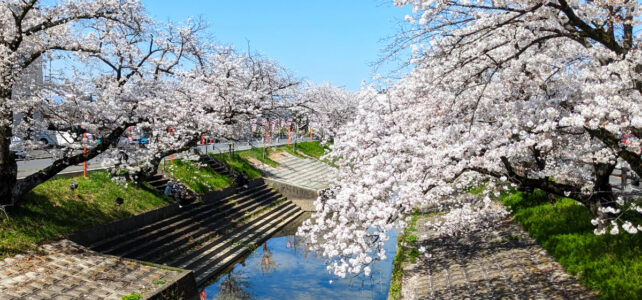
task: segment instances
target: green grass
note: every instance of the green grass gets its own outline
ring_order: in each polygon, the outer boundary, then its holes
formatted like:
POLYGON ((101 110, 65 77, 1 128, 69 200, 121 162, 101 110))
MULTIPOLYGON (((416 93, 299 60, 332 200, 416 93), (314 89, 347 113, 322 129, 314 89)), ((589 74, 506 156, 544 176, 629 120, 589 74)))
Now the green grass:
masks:
POLYGON ((35 250, 39 244, 62 238, 75 231, 87 228, 96 225, 132 216, 167 204, 170 200, 147 184, 140 186, 129 182, 126 189, 122 184, 116 184, 105 171, 90 172, 87 178, 79 177, 52 179, 38 186, 25 196, 20 206, 9 212, 9 220, 2 214, 0 222, 0 258, 35 250), (118 196, 124 199, 124 204, 119 208, 114 201, 118 196), (78 187, 76 191, 71 191, 69 186, 72 181, 78 182, 78 187))
POLYGON ((241 158, 245 159, 252 158, 262 162, 263 163, 273 167, 277 167, 279 164, 275 161, 269 158, 269 154, 274 150, 267 148, 264 154, 264 148, 251 148, 253 149, 242 151, 240 151, 235 154, 239 155, 241 158))
POLYGON ((142 299, 142 295, 138 293, 133 293, 129 295, 127 295, 122 297, 122 300, 137 300, 142 299))
POLYGON ((601 299, 642 299, 642 234, 631 235, 624 232, 617 235, 606 235, 596 236, 593 232, 594 227, 589 223, 592 217, 587 208, 570 199, 562 198, 557 200, 555 204, 548 202, 545 193, 538 190, 531 194, 527 194, 520 192, 512 192, 502 196, 503 203, 513 211, 514 218, 569 272, 577 276, 583 285, 599 294, 601 299))
POLYGON ((232 180, 223 175, 216 173, 210 166, 205 166, 198 168, 194 162, 178 160, 174 160, 174 164, 165 164, 160 166, 175 178, 179 180, 184 184, 194 191, 201 194, 211 191, 218 190, 231 186, 232 180))
POLYGON ((294 156, 301 158, 305 158, 306 157, 297 151, 294 151, 294 146, 292 145, 281 145, 283 146, 279 146, 275 149, 282 151, 285 151, 294 156))
POLYGON ((162 285, 168 282, 166 281, 168 280, 154 280, 152 283, 155 285, 162 285))
MULTIPOLYGON (((300 154, 304 154, 315 159, 319 159, 328 152, 330 151, 330 145, 328 144, 322 145, 319 141, 312 142, 303 142, 297 143, 296 148, 296 152, 293 145, 287 146, 281 146, 276 149, 287 151, 289 153, 298 157, 306 157, 300 154)), ((323 159, 322 161, 338 169, 338 166, 334 162, 327 159, 323 159)))
POLYGON ((304 154, 312 157, 318 159, 325 154, 326 150, 330 151, 329 150, 329 145, 321 145, 319 141, 315 141, 313 142, 303 142, 297 143, 296 148, 296 150, 304 154))
MULTIPOLYGON (((210 153, 210 155, 221 161, 238 173, 245 172, 248 176, 249 179, 258 178, 262 176, 262 172, 251 164, 249 160, 256 160, 273 167, 278 167, 279 163, 269 158, 270 154, 275 151, 285 151, 293 155, 301 158, 306 157, 301 153, 319 159, 324 153, 325 149, 329 149, 329 146, 325 145, 320 145, 318 141, 316 142, 307 142, 297 143, 297 151, 295 152, 292 145, 289 146, 285 145, 266 149, 264 156, 264 148, 262 147, 253 148, 249 150, 239 151, 234 153, 230 156, 228 153, 214 154, 210 153)), ((336 167, 335 165, 328 161, 324 160, 331 165, 336 167)))
POLYGON ((238 173, 246 172, 249 179, 260 178, 262 175, 261 171, 252 165, 248 160, 251 158, 262 162, 273 167, 277 167, 278 163, 267 156, 271 153, 272 149, 267 149, 265 159, 263 156, 263 148, 252 148, 252 149, 233 153, 231 156, 227 153, 217 154, 209 154, 225 163, 228 166, 238 173))
POLYGON ((418 241, 417 236, 412 233, 417 231, 416 227, 416 223, 419 216, 417 211, 415 211, 410 222, 404 231, 403 234, 398 236, 397 243, 397 250, 393 262, 393 268, 389 293, 390 299, 399 299, 401 293, 403 270, 403 264, 408 261, 415 263, 417 257, 420 253, 417 248, 416 242, 418 241))

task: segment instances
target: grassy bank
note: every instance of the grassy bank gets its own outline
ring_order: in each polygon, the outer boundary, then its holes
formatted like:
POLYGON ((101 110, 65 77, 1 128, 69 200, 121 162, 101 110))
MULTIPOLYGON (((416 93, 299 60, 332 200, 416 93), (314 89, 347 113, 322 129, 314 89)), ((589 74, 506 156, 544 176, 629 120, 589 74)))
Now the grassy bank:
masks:
POLYGON ((393 267, 389 294, 389 298, 394 299, 399 299, 401 295, 403 268, 404 263, 408 262, 415 263, 417 257, 420 253, 418 250, 416 245, 418 238, 415 233, 417 231, 416 224, 418 217, 418 212, 415 212, 410 222, 404 231, 403 234, 398 236, 396 253, 393 262, 393 267))
POLYGON ((135 215, 167 204, 169 199, 157 192, 150 186, 146 184, 140 186, 129 182, 125 188, 124 184, 116 184, 107 173, 103 171, 89 173, 87 178, 79 177, 52 179, 38 186, 26 196, 21 206, 9 212, 9 219, 3 213, 0 224, 0 258, 2 258, 35 249, 40 244, 61 238, 77 230, 135 215), (118 197, 125 199, 123 205, 119 207, 114 200, 118 197), (78 188, 73 192, 69 187, 72 181, 78 183, 78 188))
POLYGON ((200 166, 195 162, 178 160, 174 160, 174 164, 169 164, 169 163, 161 165, 162 168, 191 189, 197 193, 202 194, 210 191, 219 190, 231 186, 232 180, 223 175, 216 173, 210 166, 200 166))
MULTIPOLYGON (((318 141, 311 142, 300 142, 296 144, 296 151, 304 154, 311 157, 318 159, 325 154, 326 150, 330 151, 329 150, 329 145, 323 145, 318 141)), ((289 146, 280 146, 284 147, 286 151, 292 153, 294 152, 292 144, 289 146)))
POLYGON ((249 160, 259 161, 273 167, 277 167, 278 163, 268 157, 272 150, 267 148, 264 158, 263 152, 263 148, 254 148, 252 149, 233 153, 231 156, 227 153, 219 154, 209 154, 221 161, 238 173, 246 172, 250 180, 262 176, 261 171, 252 165, 249 160))
MULTIPOLYGON (((251 164, 250 161, 257 161, 273 167, 278 167, 279 163, 268 157, 275 152, 284 151, 301 158, 307 157, 305 155, 319 159, 330 146, 322 145, 317 141, 313 142, 305 142, 297 143, 296 152, 293 145, 288 146, 286 145, 265 149, 261 147, 253 148, 249 150, 234 152, 231 156, 227 153, 214 154, 210 152, 210 155, 221 161, 238 173, 245 172, 251 180, 262 176, 262 172, 251 164)), ((327 162, 331 165, 334 164, 327 162)))
MULTIPOLYGON (((285 151, 291 154, 299 157, 303 157, 307 156, 319 159, 329 151, 330 151, 330 145, 326 144, 322 145, 319 141, 312 142, 303 142, 297 143, 296 148, 296 152, 293 145, 287 146, 281 146, 276 149, 285 151)), ((338 167, 334 162, 327 159, 323 159, 322 161, 336 168, 338 167)))
POLYGON ((642 299, 642 234, 631 235, 624 232, 617 235, 608 235, 596 236, 593 232, 594 227, 590 224, 591 216, 587 208, 570 199, 560 199, 554 204, 549 203, 545 194, 540 191, 530 194, 515 192, 502 196, 503 203, 513 211, 514 218, 569 272, 577 276, 584 286, 600 294, 600 299, 642 299))
MULTIPOLYGON (((306 157, 299 152, 297 151, 294 151, 294 146, 292 145, 281 145, 283 146, 278 146, 276 149, 279 151, 284 151, 294 156, 301 158, 305 158, 306 157)), ((296 149, 298 150, 298 148, 296 149)))
POLYGON ((253 149, 236 152, 239 157, 246 160, 251 159, 257 160, 263 163, 273 167, 277 167, 279 163, 269 158, 269 154, 275 151, 271 148, 266 149, 262 148, 251 148, 253 149))
POLYGON ((315 158, 318 159, 326 153, 326 150, 329 151, 329 145, 326 144, 322 145, 319 141, 315 141, 313 142, 302 142, 297 144, 297 151, 299 151, 307 155, 315 158))

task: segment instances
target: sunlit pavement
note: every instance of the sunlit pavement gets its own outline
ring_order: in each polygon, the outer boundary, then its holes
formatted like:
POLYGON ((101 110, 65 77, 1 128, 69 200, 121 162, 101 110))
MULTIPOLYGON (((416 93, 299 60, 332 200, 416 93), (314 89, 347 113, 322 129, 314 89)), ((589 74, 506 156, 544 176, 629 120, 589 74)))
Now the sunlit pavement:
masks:
POLYGON ((429 251, 419 256, 415 263, 406 263, 403 268, 402 299, 594 299, 595 297, 572 276, 567 273, 559 263, 553 258, 513 221, 505 220, 501 226, 491 232, 477 232, 455 237, 439 237, 436 232, 426 226, 426 221, 440 216, 433 216, 426 218, 420 218, 416 224, 419 244, 429 251))

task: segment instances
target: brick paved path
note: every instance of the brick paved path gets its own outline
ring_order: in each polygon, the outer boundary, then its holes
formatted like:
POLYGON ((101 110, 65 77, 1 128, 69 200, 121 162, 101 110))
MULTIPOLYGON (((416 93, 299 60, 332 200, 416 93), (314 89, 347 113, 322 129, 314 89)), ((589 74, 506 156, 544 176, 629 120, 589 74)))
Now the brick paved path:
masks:
POLYGON ((594 298, 574 277, 570 275, 542 248, 522 230, 520 226, 511 221, 506 221, 495 231, 482 233, 478 232, 457 238, 439 238, 434 231, 427 228, 425 224, 428 219, 419 219, 417 225, 419 241, 431 255, 420 255, 415 264, 405 263, 403 270, 402 295, 404 299, 590 299, 594 298))
POLYGON ((143 265, 133 261, 105 255, 91 251, 68 240, 42 246, 43 254, 37 254, 19 255, 0 261, 0 299, 119 299, 134 292, 145 294, 161 288, 181 276, 179 272, 143 265))

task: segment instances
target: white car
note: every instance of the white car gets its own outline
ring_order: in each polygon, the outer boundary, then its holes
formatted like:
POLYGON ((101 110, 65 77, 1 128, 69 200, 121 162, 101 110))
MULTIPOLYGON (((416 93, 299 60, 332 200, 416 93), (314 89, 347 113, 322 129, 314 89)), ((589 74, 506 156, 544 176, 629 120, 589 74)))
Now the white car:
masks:
POLYGON ((47 130, 41 132, 36 135, 34 140, 39 141, 48 146, 64 146, 72 144, 74 142, 74 138, 67 132, 47 130))
POLYGON ((14 152, 16 158, 21 158, 23 159, 27 157, 26 152, 24 147, 25 146, 21 144, 21 139, 17 137, 12 137, 11 142, 9 147, 10 151, 14 152))

